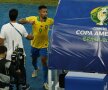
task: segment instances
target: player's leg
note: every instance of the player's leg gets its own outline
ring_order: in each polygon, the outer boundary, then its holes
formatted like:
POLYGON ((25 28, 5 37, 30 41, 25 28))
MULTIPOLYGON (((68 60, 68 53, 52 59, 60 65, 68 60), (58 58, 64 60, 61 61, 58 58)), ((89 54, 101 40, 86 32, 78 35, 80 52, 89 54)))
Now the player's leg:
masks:
POLYGON ((45 89, 48 89, 48 83, 47 85, 48 77, 48 71, 47 58, 47 48, 43 48, 39 50, 41 51, 39 52, 41 56, 41 58, 43 69, 43 81, 44 79, 43 84, 43 85, 45 89))
POLYGON ((39 49, 35 48, 32 47, 31 50, 31 52, 32 64, 34 68, 34 70, 32 74, 32 77, 36 77, 38 72, 37 60, 39 55, 39 49))

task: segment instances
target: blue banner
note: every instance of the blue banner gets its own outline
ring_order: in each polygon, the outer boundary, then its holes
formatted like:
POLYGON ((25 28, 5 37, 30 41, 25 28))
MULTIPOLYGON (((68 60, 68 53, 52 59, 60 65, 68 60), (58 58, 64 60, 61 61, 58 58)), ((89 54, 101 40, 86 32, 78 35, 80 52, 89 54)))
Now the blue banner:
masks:
POLYGON ((107 27, 108 21, 108 2, 105 0, 61 0, 57 10, 57 13, 55 17, 55 21, 51 38, 49 50, 49 67, 50 69, 71 70, 79 71, 92 72, 96 72, 107 73, 108 69, 108 59, 107 61, 108 55, 108 31, 107 27))

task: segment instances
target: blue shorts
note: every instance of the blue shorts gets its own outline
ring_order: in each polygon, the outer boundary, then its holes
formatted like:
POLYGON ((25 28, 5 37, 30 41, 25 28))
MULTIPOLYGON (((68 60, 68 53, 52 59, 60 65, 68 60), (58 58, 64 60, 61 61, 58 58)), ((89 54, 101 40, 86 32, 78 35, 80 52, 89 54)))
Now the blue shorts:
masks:
POLYGON ((31 47, 31 56, 34 57, 44 56, 47 57, 47 48, 43 48, 39 49, 37 48, 31 47))

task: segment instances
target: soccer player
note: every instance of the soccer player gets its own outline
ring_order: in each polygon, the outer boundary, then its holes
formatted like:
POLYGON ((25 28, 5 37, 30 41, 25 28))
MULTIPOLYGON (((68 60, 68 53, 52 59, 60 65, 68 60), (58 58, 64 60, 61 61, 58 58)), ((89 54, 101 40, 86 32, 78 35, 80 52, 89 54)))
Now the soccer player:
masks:
POLYGON ((41 59, 43 67, 44 81, 43 85, 45 89, 48 89, 47 79, 48 75, 48 71, 47 60, 47 56, 48 40, 48 32, 51 25, 53 24, 54 20, 51 18, 47 17, 48 11, 46 6, 42 5, 38 7, 39 15, 40 16, 31 16, 18 20, 20 21, 18 22, 22 24, 29 23, 32 25, 32 33, 34 37, 34 38, 31 42, 31 52, 32 60, 32 64, 34 68, 34 70, 32 74, 32 77, 36 77, 37 75, 38 70, 37 61, 38 57, 41 56, 41 59))

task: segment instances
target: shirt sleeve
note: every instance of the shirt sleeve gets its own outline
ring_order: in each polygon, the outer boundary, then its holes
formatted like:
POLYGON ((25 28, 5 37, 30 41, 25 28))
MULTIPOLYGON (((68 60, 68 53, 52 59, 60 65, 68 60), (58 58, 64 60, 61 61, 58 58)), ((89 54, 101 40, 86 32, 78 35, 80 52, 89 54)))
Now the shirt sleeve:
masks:
POLYGON ((50 18, 49 17, 50 25, 54 24, 54 19, 50 18))
POLYGON ((31 17, 26 17, 26 20, 29 21, 34 21, 35 16, 29 16, 31 17))
POLYGON ((1 29, 0 37, 4 39, 6 38, 5 27, 3 25, 1 29))
POLYGON ((25 37, 29 36, 28 35, 28 33, 23 25, 22 26, 23 31, 22 35, 25 37))

